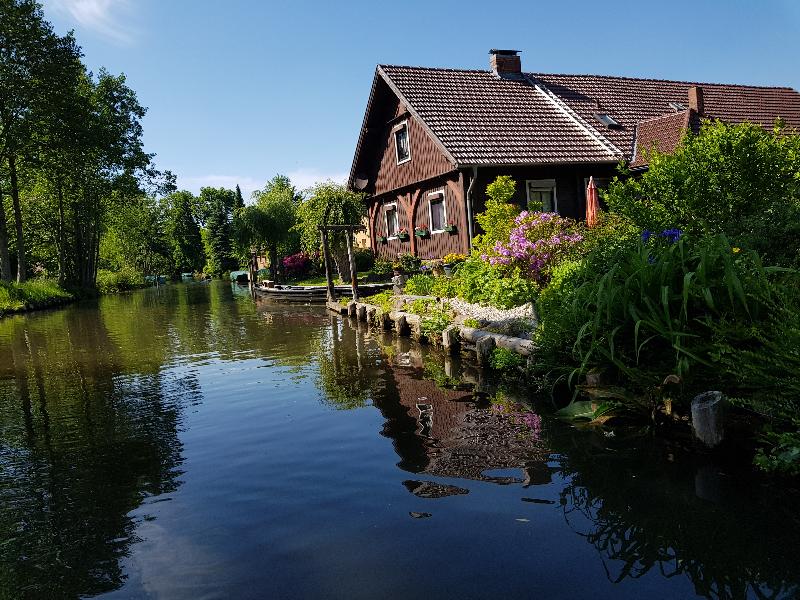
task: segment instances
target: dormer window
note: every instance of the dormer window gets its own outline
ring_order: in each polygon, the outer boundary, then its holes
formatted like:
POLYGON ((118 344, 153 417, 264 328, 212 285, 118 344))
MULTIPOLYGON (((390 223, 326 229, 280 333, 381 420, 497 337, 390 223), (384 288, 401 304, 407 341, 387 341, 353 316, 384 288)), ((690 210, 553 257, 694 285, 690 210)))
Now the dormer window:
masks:
POLYGON ((394 136, 396 155, 397 164, 405 163, 411 159, 410 145, 409 141, 408 124, 406 121, 396 126, 393 132, 394 136))
POLYGON ((610 129, 620 129, 621 125, 612 117, 606 113, 595 113, 595 118, 603 124, 610 129))

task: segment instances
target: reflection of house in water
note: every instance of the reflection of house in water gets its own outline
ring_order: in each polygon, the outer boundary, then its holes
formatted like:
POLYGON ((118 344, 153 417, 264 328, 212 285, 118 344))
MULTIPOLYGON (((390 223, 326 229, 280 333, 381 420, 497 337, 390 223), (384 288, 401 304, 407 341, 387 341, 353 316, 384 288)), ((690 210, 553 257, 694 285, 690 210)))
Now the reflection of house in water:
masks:
MULTIPOLYGON (((499 484, 520 483, 526 486, 549 483, 552 474, 547 464, 550 453, 541 440, 541 422, 538 416, 513 402, 481 403, 469 392, 441 388, 433 380, 422 378, 421 357, 412 351, 392 362, 391 377, 398 395, 395 399, 388 392, 373 401, 387 420, 383 433, 394 440, 394 447, 401 459, 399 466, 407 471, 437 476, 493 482, 499 484)), ((435 497, 447 494, 419 484, 424 482, 409 481, 406 485, 414 494, 435 497)), ((457 488, 451 493, 465 493, 457 488)))

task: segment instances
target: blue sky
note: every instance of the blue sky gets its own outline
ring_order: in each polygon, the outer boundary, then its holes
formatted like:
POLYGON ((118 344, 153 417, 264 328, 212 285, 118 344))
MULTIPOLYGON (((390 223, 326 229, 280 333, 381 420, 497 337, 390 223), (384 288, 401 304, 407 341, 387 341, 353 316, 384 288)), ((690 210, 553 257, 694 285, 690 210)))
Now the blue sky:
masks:
POLYGON ((274 2, 267 0, 44 0, 45 13, 60 33, 73 28, 91 70, 105 66, 112 73, 123 72, 149 111, 144 123, 146 150, 157 153, 157 166, 176 172, 179 187, 197 192, 202 185, 241 186, 246 195, 277 173, 288 174, 301 189, 322 178, 343 179, 349 169, 375 66, 380 63, 486 69, 490 47, 521 49, 523 68, 530 71, 607 74, 701 81, 791 86, 800 90, 800 0, 657 2, 553 2, 505 0, 501 2, 439 1, 274 2))

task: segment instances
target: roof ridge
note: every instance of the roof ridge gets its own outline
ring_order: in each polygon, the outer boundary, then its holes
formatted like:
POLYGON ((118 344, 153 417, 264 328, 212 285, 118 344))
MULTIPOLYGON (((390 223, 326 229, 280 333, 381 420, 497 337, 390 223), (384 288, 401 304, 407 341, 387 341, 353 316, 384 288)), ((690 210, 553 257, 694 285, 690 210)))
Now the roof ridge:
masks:
POLYGON ((734 87, 741 88, 783 90, 798 91, 790 86, 762 85, 730 83, 714 82, 702 82, 683 80, 613 75, 582 73, 557 73, 529 72, 526 74, 534 78, 551 76, 558 77, 570 77, 591 78, 614 79, 628 81, 650 82, 657 83, 669 83, 690 85, 705 86, 734 87))
POLYGON ((438 67, 432 67, 408 65, 384 64, 377 65, 382 68, 399 68, 419 70, 429 71, 450 72, 457 72, 478 73, 491 74, 491 71, 483 69, 468 69, 460 68, 438 67))

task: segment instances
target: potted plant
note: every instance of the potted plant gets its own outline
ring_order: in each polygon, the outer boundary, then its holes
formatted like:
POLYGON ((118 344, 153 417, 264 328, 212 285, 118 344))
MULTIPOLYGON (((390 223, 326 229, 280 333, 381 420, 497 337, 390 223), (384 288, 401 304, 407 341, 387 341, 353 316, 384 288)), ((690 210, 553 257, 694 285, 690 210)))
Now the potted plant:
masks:
POLYGON ((404 241, 408 241, 410 238, 410 236, 407 229, 403 228, 402 228, 397 232, 397 236, 399 240, 404 241))
POLYGON ((448 233, 453 234, 457 232, 457 228, 455 224, 451 221, 448 221, 444 228, 444 231, 448 233))
POLYGON ((442 260, 445 275, 450 276, 454 267, 462 262, 466 259, 466 255, 462 254, 455 253, 451 253, 444 256, 442 260))
POLYGON ((415 228, 415 236, 420 238, 424 238, 429 236, 430 235, 430 231, 426 226, 423 226, 415 228))

